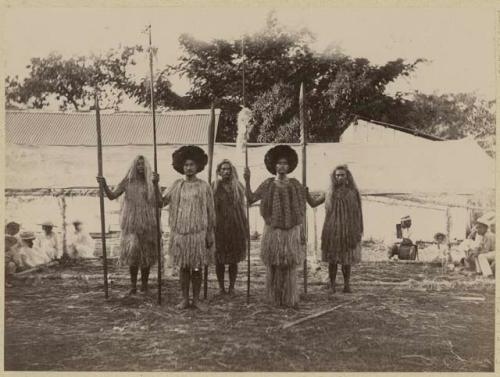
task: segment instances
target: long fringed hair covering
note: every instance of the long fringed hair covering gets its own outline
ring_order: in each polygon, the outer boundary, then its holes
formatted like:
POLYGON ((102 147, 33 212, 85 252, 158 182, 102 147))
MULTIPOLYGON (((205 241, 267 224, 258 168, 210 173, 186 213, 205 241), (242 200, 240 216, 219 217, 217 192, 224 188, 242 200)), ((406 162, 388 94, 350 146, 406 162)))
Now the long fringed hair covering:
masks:
MULTIPOLYGON (((245 210, 245 191, 243 185, 240 183, 237 171, 235 167, 231 162, 231 161, 227 159, 223 159, 217 166, 216 171, 219 176, 223 165, 227 164, 230 166, 232 174, 231 179, 231 184, 232 192, 234 196, 234 202, 240 204, 243 210, 245 210)), ((217 178, 213 184, 213 191, 215 195, 219 186, 222 180, 217 178)))
POLYGON ((323 249, 333 250, 337 253, 348 252, 357 246, 361 240, 363 232, 363 219, 361 201, 361 196, 350 171, 346 165, 340 165, 335 168, 330 176, 330 186, 325 200, 326 221, 331 223, 326 231, 323 235, 323 249), (335 173, 338 169, 346 171, 347 182, 346 186, 340 187, 335 184, 335 173))
POLYGON ((154 186, 152 180, 152 170, 150 164, 144 156, 139 155, 133 161, 125 177, 120 184, 124 186, 125 190, 120 217, 121 231, 127 234, 132 233, 142 234, 149 233, 154 233, 156 221, 155 212, 155 202, 156 202, 154 186), (144 160, 144 177, 140 176, 137 169, 138 160, 144 160))

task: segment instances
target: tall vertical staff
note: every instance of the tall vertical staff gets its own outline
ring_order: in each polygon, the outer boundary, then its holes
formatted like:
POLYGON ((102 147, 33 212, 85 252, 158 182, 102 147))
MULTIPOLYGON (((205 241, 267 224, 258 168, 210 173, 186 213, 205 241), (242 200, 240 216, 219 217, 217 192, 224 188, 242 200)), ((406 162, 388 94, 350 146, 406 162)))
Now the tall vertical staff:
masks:
MULTIPOLYGON (((153 59, 151 24, 148 26, 149 36, 149 55, 150 77, 150 98, 152 114, 153 130, 154 158, 154 172, 157 173, 157 149, 156 126, 155 109, 154 86, 153 59)), ((161 233, 160 220, 160 204, 157 199, 159 195, 155 195, 156 199, 155 213, 156 215, 157 247, 158 265, 158 304, 161 305, 162 301, 161 293, 162 275, 161 233)), ((159 186, 156 187, 159 193, 159 186)))
MULTIPOLYGON (((100 212, 101 228, 102 253, 103 259, 104 287, 105 294, 105 298, 108 299, 108 277, 107 262, 106 239, 105 235, 106 231, 105 226, 105 219, 104 196, 104 189, 102 185, 99 185, 100 212)), ((98 93, 97 88, 95 91, 95 102, 96 120, 97 142, 98 177, 103 177, 102 148, 101 130, 100 115, 100 110, 99 106, 98 93)))
MULTIPOLYGON (((249 204, 246 200, 246 213, 248 225, 247 240, 247 294, 246 301, 249 305, 250 293, 250 269, 251 265, 250 260, 250 227, 249 204)), ((244 43, 244 36, 242 39, 241 52, 243 61, 242 62, 242 104, 244 108, 246 104, 245 101, 245 66, 244 43)), ((248 149, 247 142, 249 134, 249 124, 246 128, 245 139, 245 167, 248 168, 248 149)))
MULTIPOLYGON (((300 117, 301 137, 302 161, 302 182, 304 187, 308 186, 307 185, 307 158, 306 149, 307 141, 306 126, 304 110, 304 86, 302 81, 300 88, 299 101, 300 117)), ((307 206, 304 212, 304 220, 305 246, 306 250, 304 262, 303 267, 303 273, 304 293, 307 293, 307 280, 308 276, 307 263, 308 238, 307 219, 307 206)))
MULTIPOLYGON (((237 131, 236 146, 237 151, 244 153, 245 162, 244 163, 245 167, 248 168, 248 154, 247 141, 252 129, 251 116, 251 110, 245 107, 245 66, 244 43, 244 38, 242 38, 241 46, 242 64, 242 108, 238 114, 237 123, 238 133, 237 131)), ((248 226, 247 229, 247 304, 249 303, 250 293, 250 245, 249 204, 246 200, 246 213, 248 226)))
MULTIPOLYGON (((212 102, 211 106, 209 127, 208 130, 208 182, 211 186, 212 176, 213 156, 214 152, 215 132, 215 116, 214 103, 212 102)), ((206 299, 208 292, 208 265, 204 265, 204 299, 206 299)))

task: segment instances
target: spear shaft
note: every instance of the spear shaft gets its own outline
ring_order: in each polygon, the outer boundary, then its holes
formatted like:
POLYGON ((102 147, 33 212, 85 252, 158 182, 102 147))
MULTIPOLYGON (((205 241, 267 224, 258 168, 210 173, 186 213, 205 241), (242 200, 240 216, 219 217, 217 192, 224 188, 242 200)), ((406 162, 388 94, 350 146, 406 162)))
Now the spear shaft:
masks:
MULTIPOLYGON (((301 138, 302 160, 302 181, 304 188, 307 186, 307 155, 306 151, 307 147, 307 139, 305 119, 304 110, 304 86, 302 82, 300 87, 299 102, 300 116, 301 138)), ((308 278, 307 263, 308 236, 307 217, 307 203, 304 212, 303 228, 305 239, 305 248, 306 252, 303 267, 303 275, 304 293, 307 293, 308 278)))
MULTIPOLYGON (((108 300, 108 277, 107 262, 106 239, 105 232, 106 234, 105 221, 104 192, 104 188, 101 184, 99 188, 100 209, 101 231, 102 250, 103 262, 104 285, 105 297, 108 300)), ((96 125, 97 137, 98 177, 103 177, 102 147, 101 131, 100 112, 97 88, 95 94, 96 125)))
MULTIPOLYGON (((214 103, 212 102, 210 114, 210 119, 208 133, 208 182, 211 186, 212 176, 213 156, 214 152, 215 132, 215 118, 214 103)), ((208 265, 204 265, 204 297, 206 300, 208 293, 208 265)))
MULTIPOLYGON (((150 79, 150 98, 152 114, 153 130, 154 159, 154 172, 158 173, 157 152, 157 141, 155 109, 154 84, 153 62, 152 43, 152 28, 149 24, 149 57, 150 79)), ((158 195, 155 195, 156 234, 157 253, 158 265, 158 304, 161 305, 162 301, 161 293, 162 275, 162 264, 161 241, 160 212, 160 204, 158 199, 158 195)), ((157 185, 156 189, 159 193, 159 188, 157 185)))

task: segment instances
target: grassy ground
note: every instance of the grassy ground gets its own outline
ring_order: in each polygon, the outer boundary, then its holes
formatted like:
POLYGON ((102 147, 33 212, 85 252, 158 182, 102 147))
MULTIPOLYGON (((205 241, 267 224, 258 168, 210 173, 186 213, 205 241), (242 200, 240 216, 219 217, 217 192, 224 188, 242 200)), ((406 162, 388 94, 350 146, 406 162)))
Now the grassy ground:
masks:
POLYGON ((128 288, 127 270, 111 266, 113 281, 108 302, 103 297, 101 268, 98 261, 88 261, 72 266, 50 268, 12 282, 12 286, 6 288, 5 307, 5 370, 20 370, 165 371, 474 371, 492 371, 494 358, 494 281, 452 273, 442 274, 441 268, 436 265, 381 262, 365 262, 353 268, 352 294, 337 293, 333 298, 324 288, 325 268, 311 272, 309 290, 298 310, 277 308, 264 303, 264 271, 254 244, 250 305, 245 303, 246 276, 242 273, 237 286, 239 293, 235 298, 218 297, 212 267, 206 311, 176 311, 173 306, 179 301, 179 289, 177 280, 168 279, 163 289, 164 303, 160 308, 156 303, 156 289, 148 296, 139 295, 134 298, 122 298, 128 288), (329 313, 286 329, 281 325, 342 303, 346 304, 329 313))

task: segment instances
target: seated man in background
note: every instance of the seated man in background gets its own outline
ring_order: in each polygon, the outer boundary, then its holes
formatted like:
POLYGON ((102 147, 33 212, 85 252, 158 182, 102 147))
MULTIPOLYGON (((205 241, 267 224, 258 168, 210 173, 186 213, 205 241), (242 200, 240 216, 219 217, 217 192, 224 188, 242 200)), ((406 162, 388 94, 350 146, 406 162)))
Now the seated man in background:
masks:
POLYGON ((20 233, 21 245, 19 249, 19 253, 22 263, 22 268, 27 269, 35 267, 50 262, 49 256, 34 245, 35 236, 33 232, 29 231, 24 231, 20 233))
POLYGON ((476 221, 475 234, 476 232, 476 241, 469 251, 466 261, 470 266, 475 265, 476 272, 486 277, 493 275, 492 269, 490 264, 495 262, 495 246, 496 241, 495 236, 489 229, 490 224, 485 215, 476 221))
POLYGON ((12 237, 18 241, 16 242, 20 242, 19 237, 20 224, 14 221, 11 221, 5 225, 5 236, 8 237, 12 237))
POLYGON ((20 245, 16 237, 5 234, 5 272, 6 276, 11 275, 22 269, 22 261, 19 252, 20 245))
POLYGON ((390 259, 394 256, 399 254, 399 246, 413 246, 412 236, 413 237, 411 228, 412 224, 411 217, 409 216, 403 216, 400 223, 396 225, 397 229, 396 235, 397 241, 393 245, 389 247, 388 254, 388 258, 390 259))
POLYGON ((68 251, 69 257, 76 259, 77 258, 94 258, 95 242, 90 235, 90 234, 83 229, 82 221, 78 220, 73 220, 74 230, 72 238, 68 247, 68 251))
POLYGON ((46 221, 40 225, 42 226, 43 234, 39 237, 36 240, 35 246, 50 257, 51 261, 56 259, 59 258, 59 245, 57 236, 53 230, 54 224, 50 221, 46 221))

